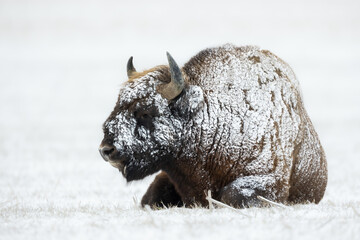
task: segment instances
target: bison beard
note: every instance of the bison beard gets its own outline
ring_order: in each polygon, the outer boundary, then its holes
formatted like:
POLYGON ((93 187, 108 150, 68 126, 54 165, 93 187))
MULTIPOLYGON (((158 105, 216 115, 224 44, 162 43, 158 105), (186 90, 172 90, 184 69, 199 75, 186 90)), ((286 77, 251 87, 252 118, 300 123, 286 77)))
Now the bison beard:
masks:
POLYGON ((268 51, 249 46, 239 47, 228 44, 217 48, 207 49, 194 56, 181 70, 169 53, 168 55, 169 66, 159 66, 141 73, 137 73, 130 57, 127 67, 129 79, 120 91, 119 98, 113 111, 104 124, 104 139, 100 147, 100 152, 104 159, 120 170, 128 181, 139 179, 156 172, 161 171, 149 188, 143 198, 141 203, 152 207, 190 205, 196 204, 207 206, 205 193, 210 190, 214 199, 238 207, 262 206, 257 197, 261 196, 273 201, 291 203, 319 202, 323 197, 327 182, 327 168, 325 156, 318 137, 304 108, 299 85, 291 68, 283 61, 268 51))

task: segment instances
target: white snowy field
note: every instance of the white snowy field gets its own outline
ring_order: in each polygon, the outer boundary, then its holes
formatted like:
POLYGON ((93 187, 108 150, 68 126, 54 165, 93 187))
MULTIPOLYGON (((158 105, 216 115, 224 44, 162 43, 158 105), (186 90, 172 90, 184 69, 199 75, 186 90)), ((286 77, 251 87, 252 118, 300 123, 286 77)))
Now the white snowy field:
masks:
POLYGON ((0 0, 0 239, 228 239, 360 239, 360 4, 359 0, 318 0, 289 1, 285 0, 259 1, 187 1, 94 1, 0 0), (229 42, 238 45, 253 44, 272 51, 292 66, 301 84, 306 107, 320 137, 328 159, 329 179, 325 198, 317 205, 297 205, 284 209, 275 207, 262 209, 256 208, 234 211, 228 209, 174 208, 156 211, 142 210, 137 204, 153 177, 127 185, 120 173, 102 160, 97 150, 102 138, 101 125, 114 106, 121 83, 126 79, 126 61, 133 55, 135 67, 139 70, 166 63, 165 51, 169 51, 181 66, 199 50, 229 42))

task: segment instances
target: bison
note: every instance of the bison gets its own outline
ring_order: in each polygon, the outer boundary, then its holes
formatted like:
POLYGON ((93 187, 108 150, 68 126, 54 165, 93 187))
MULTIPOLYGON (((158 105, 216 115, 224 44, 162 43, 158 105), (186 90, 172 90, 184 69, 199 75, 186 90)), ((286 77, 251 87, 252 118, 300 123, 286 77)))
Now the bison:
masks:
POLYGON ((206 193, 210 190, 214 199, 239 208, 257 206, 262 206, 259 196, 278 202, 290 204, 311 202, 318 203, 323 197, 327 182, 327 165, 325 155, 317 134, 304 107, 298 81, 289 65, 269 51, 252 46, 239 47, 229 44, 214 48, 205 49, 192 58, 180 69, 170 54, 167 55, 169 65, 162 65, 143 72, 136 72, 132 57, 128 60, 127 68, 128 80, 121 89, 114 109, 103 125, 104 137, 99 149, 102 157, 121 172, 127 181, 137 180, 160 171, 142 199, 141 204, 153 207, 172 206, 207 206, 206 193))

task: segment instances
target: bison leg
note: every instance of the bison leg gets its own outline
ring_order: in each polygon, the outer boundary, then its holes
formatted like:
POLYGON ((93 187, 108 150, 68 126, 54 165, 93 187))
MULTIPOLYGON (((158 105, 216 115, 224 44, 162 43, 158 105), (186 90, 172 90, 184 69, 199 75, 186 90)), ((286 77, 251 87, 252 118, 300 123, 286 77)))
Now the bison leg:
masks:
POLYGON ((153 208, 177 206, 182 206, 183 204, 180 195, 176 191, 174 185, 173 185, 165 172, 161 172, 161 173, 157 175, 155 179, 151 184, 142 199, 141 204, 143 206, 148 205, 153 208))
POLYGON ((287 196, 286 189, 279 189, 279 182, 274 179, 276 178, 272 175, 263 175, 261 176, 248 176, 239 178, 222 188, 219 195, 219 199, 223 202, 227 204, 238 208, 257 207, 262 207, 264 204, 264 202, 257 198, 261 196, 273 201, 277 201, 284 202, 287 196))

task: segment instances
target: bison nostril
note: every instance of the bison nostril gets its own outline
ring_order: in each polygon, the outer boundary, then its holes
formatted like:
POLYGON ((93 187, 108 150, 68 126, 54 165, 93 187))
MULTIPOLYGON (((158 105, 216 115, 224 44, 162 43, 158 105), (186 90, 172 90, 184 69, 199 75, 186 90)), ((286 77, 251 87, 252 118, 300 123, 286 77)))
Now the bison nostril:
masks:
POLYGON ((106 155, 110 155, 114 150, 114 148, 109 148, 107 149, 103 149, 103 153, 106 155))
POLYGON ((109 155, 110 155, 114 152, 115 148, 111 146, 102 146, 104 147, 100 147, 99 150, 99 151, 101 155, 104 159, 106 161, 110 160, 109 159, 109 155))

